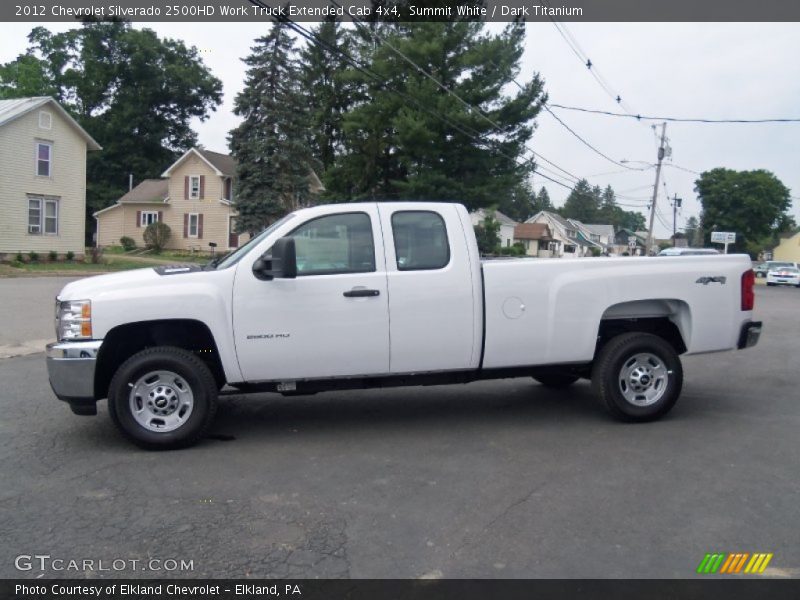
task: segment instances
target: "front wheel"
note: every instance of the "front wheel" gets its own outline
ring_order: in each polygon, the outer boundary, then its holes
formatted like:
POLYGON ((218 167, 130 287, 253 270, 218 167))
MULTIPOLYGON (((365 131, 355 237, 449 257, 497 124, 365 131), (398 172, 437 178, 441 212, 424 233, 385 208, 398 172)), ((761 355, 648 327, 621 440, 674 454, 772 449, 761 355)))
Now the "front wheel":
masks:
POLYGON ((174 347, 157 347, 144 350, 132 356, 120 366, 111 381, 108 400, 110 416, 123 435, 139 446, 148 449, 171 449, 190 446, 198 441, 209 428, 216 412, 217 384, 213 375, 205 363, 193 354, 183 349, 174 347))
POLYGON ((595 392, 613 416, 621 420, 643 422, 657 419, 664 415, 674 406, 681 392, 683 378, 682 365, 676 352, 670 344, 658 336, 639 332, 621 334, 609 341, 601 350, 595 362, 592 373, 592 382, 595 392))

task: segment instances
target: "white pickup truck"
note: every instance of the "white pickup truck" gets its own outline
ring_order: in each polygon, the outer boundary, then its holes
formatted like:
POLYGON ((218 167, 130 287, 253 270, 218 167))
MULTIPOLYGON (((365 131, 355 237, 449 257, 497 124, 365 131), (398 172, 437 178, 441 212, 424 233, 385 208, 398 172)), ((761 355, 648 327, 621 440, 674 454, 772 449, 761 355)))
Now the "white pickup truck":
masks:
POLYGON ((276 222, 235 252, 207 266, 156 267, 89 278, 68 284, 56 299, 57 342, 47 346, 47 364, 52 390, 78 414, 96 414, 96 400, 108 398, 110 415, 125 437, 146 448, 186 447, 201 438, 212 423, 219 393, 273 392, 303 394, 327 390, 458 383, 506 377, 532 377, 547 387, 563 387, 589 377, 598 396, 616 418, 633 421, 653 420, 670 411, 683 387, 680 355, 740 349, 757 343, 762 323, 753 321, 754 277, 748 257, 735 255, 652 258, 515 259, 481 260, 468 213, 461 204, 404 202, 324 205, 297 211, 276 222))

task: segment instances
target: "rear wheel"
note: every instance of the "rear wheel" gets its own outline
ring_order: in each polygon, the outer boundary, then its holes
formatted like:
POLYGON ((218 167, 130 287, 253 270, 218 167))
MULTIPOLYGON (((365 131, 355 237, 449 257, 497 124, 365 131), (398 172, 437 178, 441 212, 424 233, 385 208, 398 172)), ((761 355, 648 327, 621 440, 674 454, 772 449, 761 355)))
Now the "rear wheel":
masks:
POLYGON ((109 412, 114 423, 127 438, 141 447, 149 449, 171 449, 190 446, 198 441, 208 429, 216 412, 217 382, 205 363, 193 354, 180 348, 172 347, 157 347, 144 350, 134 355, 121 365, 112 379, 109 390, 109 412))
POLYGON ((674 348, 660 337, 648 333, 634 332, 620 335, 609 341, 599 353, 592 371, 592 382, 595 392, 614 417, 627 421, 647 421, 659 418, 668 412, 673 407, 681 392, 683 377, 681 362, 674 348))
POLYGON ((569 386, 576 382, 579 378, 578 376, 562 373, 542 373, 532 376, 535 380, 544 386, 550 388, 564 388, 569 386))

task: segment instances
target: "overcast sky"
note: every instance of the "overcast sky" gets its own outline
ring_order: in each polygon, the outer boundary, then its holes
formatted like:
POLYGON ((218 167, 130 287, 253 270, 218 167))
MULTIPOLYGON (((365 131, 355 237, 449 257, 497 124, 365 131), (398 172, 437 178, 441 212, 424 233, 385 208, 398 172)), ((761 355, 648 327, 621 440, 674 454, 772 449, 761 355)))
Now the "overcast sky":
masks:
MULTIPOLYGON (((800 24, 715 24, 659 23, 591 24, 569 23, 565 27, 590 58, 596 70, 630 108, 643 115, 712 118, 800 118, 800 81, 797 64, 800 53, 800 24)), ((656 233, 660 238, 671 234, 672 211, 664 192, 684 199, 678 218, 678 228, 700 208, 693 190, 696 176, 677 167, 700 172, 717 166, 741 170, 768 169, 793 191, 792 213, 800 223, 800 124, 667 124, 667 134, 673 155, 664 170, 657 203, 663 222, 656 221, 656 233)), ((227 133, 238 121, 231 111, 233 99, 244 83, 244 66, 239 59, 248 53, 253 40, 267 30, 268 24, 233 23, 147 23, 163 37, 177 38, 197 47, 212 72, 224 82, 224 102, 206 123, 194 123, 201 143, 209 149, 227 153, 227 133)), ((526 46, 519 81, 527 81, 535 71, 543 78, 551 103, 614 111, 621 111, 574 54, 551 22, 528 24, 526 46)), ((639 163, 646 171, 625 171, 592 152, 546 113, 539 115, 532 148, 568 172, 599 185, 611 184, 622 197, 620 203, 640 206, 643 212, 652 192, 655 170, 639 163)), ((561 119, 603 153, 616 160, 656 162, 656 140, 651 123, 558 110, 561 119)), ((25 50, 31 25, 2 23, 0 27, 0 62, 8 62, 25 50)), ((545 184, 557 206, 563 203, 569 190, 536 176, 535 187, 545 184)), ((61 31, 72 25, 56 22, 48 28, 61 31)), ((557 171, 542 160, 539 165, 557 171)))

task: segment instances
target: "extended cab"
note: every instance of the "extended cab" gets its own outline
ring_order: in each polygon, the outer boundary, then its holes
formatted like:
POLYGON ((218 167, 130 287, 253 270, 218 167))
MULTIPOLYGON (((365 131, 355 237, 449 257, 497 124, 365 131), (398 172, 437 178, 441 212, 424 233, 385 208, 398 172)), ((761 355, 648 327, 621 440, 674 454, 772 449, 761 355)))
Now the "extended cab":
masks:
POLYGON ((748 257, 736 255, 652 258, 508 259, 481 261, 467 210, 459 204, 403 202, 324 205, 300 210, 281 219, 232 254, 207 266, 158 267, 88 278, 68 284, 57 297, 57 342, 47 347, 47 363, 52 389, 76 414, 96 414, 96 401, 108 397, 110 415, 123 434, 139 445, 151 448, 181 447, 197 441, 211 425, 219 394, 272 391, 286 394, 403 385, 464 383, 482 379, 531 376, 546 386, 563 387, 589 377, 599 397, 615 417, 633 421, 653 420, 667 413, 681 394, 682 370, 679 355, 740 349, 757 343, 761 324, 752 320, 754 275, 748 257))

